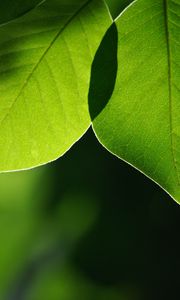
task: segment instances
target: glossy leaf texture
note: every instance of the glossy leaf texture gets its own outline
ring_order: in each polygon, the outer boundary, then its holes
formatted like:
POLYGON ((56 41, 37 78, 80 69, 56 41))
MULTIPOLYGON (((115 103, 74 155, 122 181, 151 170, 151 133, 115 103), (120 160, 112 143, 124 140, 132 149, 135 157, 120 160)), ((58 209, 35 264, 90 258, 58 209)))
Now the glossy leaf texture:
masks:
POLYGON ((5 0, 0 0, 0 24, 2 24, 10 21, 22 15, 30 10, 43 1, 41 0, 5 0))
POLYGON ((20 170, 34 167, 54 160, 66 152, 84 133, 90 125, 90 119, 88 109, 88 94, 91 65, 96 51, 104 34, 111 23, 111 19, 104 1, 98 0, 90 1, 70 0, 72 1, 48 0, 24 16, 0 28, 0 146, 0 171, 20 170))
MULTIPOLYGON (((180 22, 180 0, 138 0, 131 4, 116 21, 118 33, 117 53, 118 67, 115 87, 109 100, 102 104, 100 110, 98 100, 103 102, 99 95, 101 86, 97 85, 96 90, 91 87, 89 96, 90 110, 91 112, 91 103, 97 103, 97 114, 92 114, 94 130, 99 140, 108 150, 135 167, 145 174, 157 183, 173 197, 176 201, 180 203, 180 95, 180 36, 179 32, 180 22), (91 99, 93 94, 94 100, 91 99)), ((97 58, 100 51, 106 53, 107 49, 106 43, 103 42, 96 55, 92 70, 92 82, 95 75, 95 70, 101 72, 102 81, 105 80, 107 89, 108 80, 103 78, 103 72, 100 71, 104 62, 97 58)))

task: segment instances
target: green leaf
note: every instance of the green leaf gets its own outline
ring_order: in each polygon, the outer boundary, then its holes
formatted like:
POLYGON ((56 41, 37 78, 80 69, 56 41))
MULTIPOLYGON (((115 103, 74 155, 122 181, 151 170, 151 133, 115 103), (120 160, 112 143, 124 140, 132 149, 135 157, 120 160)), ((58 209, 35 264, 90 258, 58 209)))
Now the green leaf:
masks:
POLYGON ((14 170, 34 167, 54 160, 65 153, 84 133, 90 125, 90 119, 88 109, 88 94, 91 66, 95 53, 104 33, 112 22, 105 4, 100 0, 88 1, 70 0, 72 1, 49 0, 26 15, 0 29, 0 150, 0 171, 14 170))
POLYGON ((41 2, 43 1, 41 0, 5 0, 0 0, 0 24, 8 22, 22 15, 28 11, 33 8, 41 2))
MULTIPOLYGON (((165 1, 161 0, 139 0, 132 3, 116 21, 118 32, 118 71, 114 90, 111 98, 106 105, 102 104, 100 114, 97 108, 98 114, 93 121, 94 130, 100 141, 107 149, 122 159, 131 164, 149 177, 157 183, 171 195, 176 201, 180 203, 180 95, 180 71, 179 67, 180 55, 180 36, 179 32, 180 22, 180 0, 174 0, 165 1)), ((97 93, 93 91, 94 102, 98 103, 99 95, 99 87, 97 84, 97 93)), ((96 69, 101 68, 103 61, 98 62, 102 64, 98 67, 97 59, 93 64, 97 63, 96 69)), ((102 51, 106 52, 108 47, 104 47, 102 51)), ((95 76, 92 68, 92 78, 95 76)), ((91 90, 90 92, 90 106, 91 104, 91 90)), ((104 79, 101 73, 102 82, 104 79)))

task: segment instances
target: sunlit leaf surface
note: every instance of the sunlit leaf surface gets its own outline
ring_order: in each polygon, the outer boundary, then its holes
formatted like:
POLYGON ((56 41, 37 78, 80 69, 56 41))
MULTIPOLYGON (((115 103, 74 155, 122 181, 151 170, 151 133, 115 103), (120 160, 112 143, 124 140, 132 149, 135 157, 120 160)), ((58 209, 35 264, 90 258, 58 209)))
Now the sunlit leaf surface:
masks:
POLYGON ((86 131, 90 124, 87 99, 90 76, 90 70, 93 57, 103 35, 111 21, 106 5, 103 1, 83 1, 75 0, 71 1, 49 0, 28 14, 5 26, 0 29, 0 147, 0 171, 29 168, 49 162, 64 154, 82 135, 86 131))
MULTIPOLYGON (((179 68, 180 54, 180 37, 179 33, 180 19, 180 1, 162 1, 140 0, 134 2, 122 15, 116 22, 118 33, 118 69, 115 87, 112 97, 106 105, 102 104, 101 112, 97 115, 93 122, 94 129, 101 143, 114 154, 133 165, 155 181, 169 193, 176 201, 180 202, 180 120, 179 116, 180 110, 180 99, 179 95, 180 85, 180 72, 179 68)), ((102 64, 93 68, 100 70, 104 60, 98 60, 93 63, 102 64)), ((97 98, 93 103, 98 102, 99 96, 99 92, 97 92, 97 98)), ((98 50, 102 52, 107 52, 106 46, 103 50, 98 50)), ((93 90, 93 98, 96 94, 93 90)))

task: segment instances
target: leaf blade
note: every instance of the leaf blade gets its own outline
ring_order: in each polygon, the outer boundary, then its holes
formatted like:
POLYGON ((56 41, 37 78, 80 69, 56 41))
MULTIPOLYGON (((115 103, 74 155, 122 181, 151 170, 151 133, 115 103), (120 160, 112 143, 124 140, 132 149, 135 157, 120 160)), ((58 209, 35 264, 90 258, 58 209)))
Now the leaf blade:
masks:
POLYGON ((13 2, 12 4, 12 0, 7 0, 5 1, 1 0, 0 3, 0 24, 4 24, 4 23, 12 21, 12 20, 17 18, 26 13, 30 10, 34 8, 34 7, 42 2, 42 0, 13 0, 13 2))
POLYGON ((179 67, 175 66, 179 60, 179 37, 177 31, 177 21, 179 25, 179 17, 174 21, 175 17, 172 11, 176 5, 176 13, 180 16, 180 7, 179 2, 165 1, 159 0, 155 2, 140 0, 133 3, 116 22, 119 34, 118 49, 118 60, 119 68, 114 92, 106 107, 93 122, 93 126, 96 133, 102 144, 109 150, 116 155, 129 163, 145 174, 157 183, 163 188, 178 202, 180 202, 180 187, 179 183, 180 163, 179 119, 178 115, 180 110, 179 98, 179 94, 174 84, 179 88, 179 67), (173 67, 172 72, 173 76, 173 80, 170 84, 173 94, 173 110, 171 118, 170 108, 171 100, 169 94, 170 90, 169 83, 169 69, 168 54, 167 23, 169 27, 171 38, 170 42, 173 67), (167 4, 168 16, 165 9, 167 4))
POLYGON ((0 146, 1 158, 0 171, 26 169, 52 161, 65 153, 84 133, 90 125, 90 120, 87 101, 88 88, 90 77, 90 69, 94 54, 104 32, 111 22, 106 8, 103 1, 71 1, 71 5, 62 5, 63 1, 49 0, 31 13, 4 27, 0 30, 0 55, 5 55, 0 63, 1 72, 5 70, 0 75, 1 104, 0 117, 0 146), (26 34, 22 36, 22 27, 26 34), (12 87, 15 82, 16 86, 12 87))

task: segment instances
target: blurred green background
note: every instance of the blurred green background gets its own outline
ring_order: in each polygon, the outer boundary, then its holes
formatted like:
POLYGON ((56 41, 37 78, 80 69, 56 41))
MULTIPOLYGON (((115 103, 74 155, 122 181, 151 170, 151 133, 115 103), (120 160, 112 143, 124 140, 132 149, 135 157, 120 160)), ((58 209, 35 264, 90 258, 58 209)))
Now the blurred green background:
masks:
MULTIPOLYGON (((0 255, 0 299, 7 300, 126 300, 179 299, 180 241, 179 243, 180 215, 179 206, 154 183, 130 166, 108 153, 98 142, 90 129, 84 137, 63 157, 57 161, 43 167, 24 172, 4 174, 0 174, 0 234, 1 238, 0 255)), ((123 7, 125 1, 108 1, 115 17, 123 7)))
POLYGON ((105 150, 98 142, 91 130, 63 157, 57 161, 43 167, 29 171, 0 175, 0 230, 1 236, 0 259, 0 299, 6 300, 85 300, 110 300, 177 299, 179 288, 180 251, 179 234, 180 225, 179 212, 179 206, 162 191, 159 187, 133 168, 117 159, 105 150))

